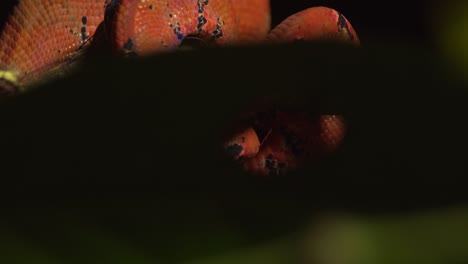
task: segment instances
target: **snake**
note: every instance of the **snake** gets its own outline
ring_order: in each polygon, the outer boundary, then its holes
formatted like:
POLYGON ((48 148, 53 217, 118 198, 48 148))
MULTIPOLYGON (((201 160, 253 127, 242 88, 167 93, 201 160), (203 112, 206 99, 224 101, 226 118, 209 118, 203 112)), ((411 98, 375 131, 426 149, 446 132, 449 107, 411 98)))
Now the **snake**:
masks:
MULTIPOLYGON (((311 7, 290 16, 271 29, 271 4, 269 0, 18 0, 6 19, 0 34, 0 96, 10 96, 26 92, 39 83, 47 81, 51 77, 61 76, 72 63, 85 55, 94 47, 103 46, 117 56, 132 57, 141 57, 157 53, 174 51, 188 43, 192 46, 199 45, 213 47, 272 44, 318 41, 334 41, 359 47, 360 41, 353 27, 344 15, 334 9, 322 6, 311 7)), ((331 153, 340 145, 346 133, 345 121, 338 115, 311 116, 304 113, 275 109, 266 111, 253 111, 247 122, 233 131, 222 144, 229 156, 250 172, 261 175, 281 175, 298 167, 310 157, 331 153)))

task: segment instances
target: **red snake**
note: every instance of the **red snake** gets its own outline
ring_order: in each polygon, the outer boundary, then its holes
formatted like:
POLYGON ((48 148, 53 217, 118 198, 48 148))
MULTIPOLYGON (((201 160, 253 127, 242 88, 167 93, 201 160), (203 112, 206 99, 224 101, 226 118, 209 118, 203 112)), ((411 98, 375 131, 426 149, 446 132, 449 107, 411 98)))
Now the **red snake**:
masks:
MULTIPOLYGON (((352 26, 344 16, 335 10, 324 7, 315 7, 304 10, 290 16, 271 30, 270 0, 66 0, 20 0, 7 19, 0 36, 0 91, 4 94, 16 93, 31 84, 35 84, 50 74, 55 74, 76 57, 85 53, 88 47, 98 44, 105 45, 116 54, 123 54, 127 56, 139 56, 176 49, 185 40, 195 40, 208 46, 240 45, 266 43, 288 43, 298 41, 314 41, 319 40, 336 41, 359 45, 359 40, 352 26)), ((342 140, 345 133, 345 124, 341 117, 333 115, 323 115, 315 118, 303 113, 276 110, 258 112, 250 116, 249 122, 239 127, 224 145, 233 158, 240 161, 248 171, 265 175, 280 174, 297 167, 308 158, 322 155, 334 150, 342 140)))

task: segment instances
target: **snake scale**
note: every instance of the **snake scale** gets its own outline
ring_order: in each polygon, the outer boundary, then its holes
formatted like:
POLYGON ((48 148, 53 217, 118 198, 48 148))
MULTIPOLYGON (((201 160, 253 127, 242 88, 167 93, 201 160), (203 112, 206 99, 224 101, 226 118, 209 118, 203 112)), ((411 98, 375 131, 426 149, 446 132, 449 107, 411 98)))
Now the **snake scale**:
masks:
MULTIPOLYGON (((360 42, 352 26, 346 18, 336 10, 325 7, 312 7, 292 15, 271 30, 270 0, 225 0, 19 0, 6 20, 0 35, 0 91, 3 96, 17 94, 51 75, 56 75, 75 58, 83 56, 92 45, 104 45, 116 55, 136 57, 177 49, 184 41, 193 40, 206 46, 218 46, 326 40, 359 46, 360 42)), ((237 160, 250 172, 266 175, 278 175, 297 167, 309 157, 331 152, 339 145, 345 134, 345 122, 339 115, 324 115, 313 118, 303 113, 277 110, 254 113, 249 124, 241 127, 229 137, 224 146, 233 159, 237 160)))

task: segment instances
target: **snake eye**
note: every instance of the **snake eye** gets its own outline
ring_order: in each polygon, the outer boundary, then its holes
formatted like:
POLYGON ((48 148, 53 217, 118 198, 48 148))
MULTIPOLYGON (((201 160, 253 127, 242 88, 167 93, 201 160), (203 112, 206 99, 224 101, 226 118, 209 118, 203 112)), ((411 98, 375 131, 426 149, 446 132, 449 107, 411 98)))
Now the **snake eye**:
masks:
POLYGON ((13 95, 17 93, 18 91, 18 80, 17 76, 14 72, 6 70, 0 70, 0 97, 2 96, 9 95, 13 95))

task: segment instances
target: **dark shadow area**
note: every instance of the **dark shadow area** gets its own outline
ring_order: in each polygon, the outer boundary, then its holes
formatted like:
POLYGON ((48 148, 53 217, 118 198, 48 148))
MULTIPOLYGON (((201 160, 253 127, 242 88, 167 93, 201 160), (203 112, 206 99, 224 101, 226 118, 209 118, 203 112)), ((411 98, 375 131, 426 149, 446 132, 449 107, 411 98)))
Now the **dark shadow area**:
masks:
MULTIPOLYGON (((38 239, 42 232, 73 216, 73 223, 90 223, 93 227, 142 244, 140 248, 175 261, 183 256, 167 252, 182 240, 204 233, 222 228, 222 232, 233 232, 245 242, 230 241, 225 247, 246 246, 270 240, 300 229, 312 215, 334 210, 376 215, 409 212, 464 204, 468 200, 461 182, 466 174, 467 127, 462 124, 466 110, 467 89, 455 80, 438 59, 420 47, 376 45, 361 49, 330 45, 308 44, 291 46, 202 50, 157 56, 141 60, 127 61, 108 58, 90 58, 81 71, 74 75, 0 104, 2 178, 3 210, 9 225, 38 239), (316 113, 339 113, 344 115, 349 125, 349 133, 341 149, 334 155, 285 177, 255 177, 246 174, 223 156, 220 141, 231 121, 253 100, 265 94, 277 99, 278 105, 295 103, 299 108, 316 113), (158 251, 150 250, 162 242, 158 251)), ((186 254, 192 257, 224 247, 215 236, 186 254)), ((49 248, 58 247, 55 238, 49 248)))
POLYGON ((74 188, 81 194, 81 186, 102 190, 142 188, 156 195, 213 194, 230 197, 241 190, 246 197, 258 195, 258 188, 264 188, 268 195, 309 199, 332 190, 340 190, 342 197, 333 199, 349 202, 355 193, 392 198, 396 187, 401 196, 421 197, 426 191, 429 202, 435 191, 454 187, 464 172, 464 156, 459 154, 466 145, 465 129, 461 122, 465 109, 466 89, 451 78, 443 63, 428 51, 415 46, 373 46, 363 49, 318 44, 275 47, 211 49, 157 56, 141 60, 125 61, 108 58, 91 58, 80 73, 3 103, 1 107, 1 136, 3 168, 10 176, 4 178, 6 187, 10 182, 27 186, 36 184, 71 194, 74 188), (225 131, 248 104, 265 95, 273 97, 279 107, 290 105, 314 113, 339 113, 345 116, 350 130, 342 148, 337 154, 289 177, 257 178, 245 174, 224 158, 220 144, 225 131))

